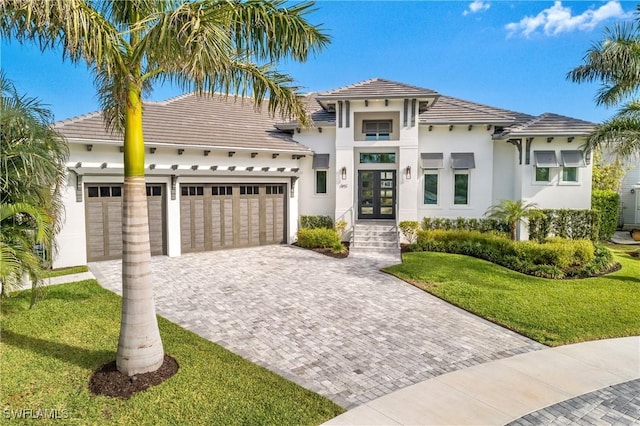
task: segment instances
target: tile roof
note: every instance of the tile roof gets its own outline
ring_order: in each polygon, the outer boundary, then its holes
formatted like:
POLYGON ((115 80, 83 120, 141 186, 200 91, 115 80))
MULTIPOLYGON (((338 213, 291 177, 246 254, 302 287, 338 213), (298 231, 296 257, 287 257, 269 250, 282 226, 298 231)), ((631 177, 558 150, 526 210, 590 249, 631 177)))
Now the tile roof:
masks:
POLYGON ((419 115, 419 122, 422 124, 454 124, 458 123, 471 124, 502 124, 506 125, 531 120, 533 117, 529 115, 464 100, 448 96, 442 95, 428 109, 419 115))
MULTIPOLYGON (((270 116, 265 105, 260 109, 256 109, 251 98, 247 98, 219 95, 199 96, 193 92, 160 102, 145 102, 143 128, 146 145, 198 146, 224 149, 231 148, 303 153, 311 152, 308 148, 294 141, 290 134, 279 131, 273 127, 277 119, 270 116)), ((55 127, 69 140, 93 140, 105 143, 122 144, 122 135, 106 132, 100 112, 95 112, 55 123, 55 127)))
POLYGON ((411 97, 418 98, 438 96, 438 92, 433 90, 379 78, 375 78, 319 94, 316 96, 320 101, 329 100, 366 98, 374 96, 392 98, 411 97))
POLYGON ((587 135, 595 129, 596 124, 591 122, 586 121, 551 113, 544 113, 518 125, 505 130, 501 135, 496 135, 495 138, 500 139, 504 139, 513 137, 534 136, 580 136, 587 135))

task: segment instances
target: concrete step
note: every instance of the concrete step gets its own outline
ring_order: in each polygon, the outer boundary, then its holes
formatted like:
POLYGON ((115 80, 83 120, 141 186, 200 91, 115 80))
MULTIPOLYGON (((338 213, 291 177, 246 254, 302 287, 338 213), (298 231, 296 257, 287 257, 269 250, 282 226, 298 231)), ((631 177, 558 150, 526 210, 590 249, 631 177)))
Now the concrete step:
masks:
POLYGON ((397 241, 368 241, 354 240, 353 246, 359 248, 366 248, 364 247, 373 248, 397 248, 398 246, 397 241))

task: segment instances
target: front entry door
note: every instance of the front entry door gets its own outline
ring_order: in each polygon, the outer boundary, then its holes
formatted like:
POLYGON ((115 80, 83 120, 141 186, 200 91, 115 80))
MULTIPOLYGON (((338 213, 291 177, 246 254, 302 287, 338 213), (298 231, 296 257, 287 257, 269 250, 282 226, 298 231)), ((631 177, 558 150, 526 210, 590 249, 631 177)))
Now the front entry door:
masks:
POLYGON ((395 219, 396 179, 396 172, 393 170, 361 170, 358 174, 358 219, 395 219))

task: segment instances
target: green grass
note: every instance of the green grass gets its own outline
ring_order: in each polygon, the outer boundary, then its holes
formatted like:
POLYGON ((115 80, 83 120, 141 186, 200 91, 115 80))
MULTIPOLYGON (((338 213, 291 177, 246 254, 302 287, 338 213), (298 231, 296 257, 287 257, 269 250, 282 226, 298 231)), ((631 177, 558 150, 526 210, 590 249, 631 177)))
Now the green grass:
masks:
MULTIPOLYGON (((120 297, 100 287, 94 279, 49 288, 45 299, 29 310, 30 295, 27 290, 2 302, 0 355, 3 364, 0 373, 0 393, 5 416, 9 410, 58 410, 59 417, 64 416, 66 424, 138 424, 171 425, 177 424, 242 425, 312 425, 319 424, 343 412, 342 408, 332 402, 234 354, 160 317, 159 323, 166 353, 175 357, 180 365, 178 373, 167 381, 125 400, 93 395, 88 391, 88 381, 93 371, 115 359, 119 328, 120 297)), ((33 420, 21 420, 31 425, 33 420)))
POLYGON ((555 280, 538 278, 521 274, 483 260, 460 255, 425 252, 406 253, 403 257, 403 263, 384 270, 460 307, 547 345, 554 346, 584 341, 640 334, 640 261, 631 257, 624 246, 613 253, 622 266, 621 270, 604 276, 577 280, 555 280))
POLYGON ((60 276, 75 274, 81 273, 88 272, 88 268, 85 264, 80 266, 77 266, 61 268, 45 271, 44 278, 52 278, 60 276))

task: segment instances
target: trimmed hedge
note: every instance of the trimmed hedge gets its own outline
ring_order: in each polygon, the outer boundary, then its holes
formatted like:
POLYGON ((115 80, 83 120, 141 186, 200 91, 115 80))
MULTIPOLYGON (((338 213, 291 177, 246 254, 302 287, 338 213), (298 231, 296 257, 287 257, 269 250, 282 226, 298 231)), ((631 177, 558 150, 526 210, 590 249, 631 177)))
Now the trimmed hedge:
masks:
POLYGON ((540 210, 532 210, 528 220, 529 222, 529 239, 542 242, 549 237, 559 237, 569 239, 585 239, 595 241, 599 240, 599 212, 595 210, 551 209, 542 209, 540 210))
POLYGON ((552 279, 573 278, 584 278, 609 271, 614 267, 613 256, 609 250, 588 240, 573 240, 558 238, 551 238, 541 244, 534 241, 513 241, 508 238, 492 233, 482 233, 478 231, 464 231, 424 230, 419 232, 417 242, 409 247, 411 251, 429 251, 462 254, 483 259, 522 273, 539 277, 552 279))
POLYGON ((617 227, 620 213, 620 197, 618 193, 614 191, 604 190, 593 190, 591 201, 592 209, 599 211, 599 239, 604 240, 609 240, 614 233, 617 227))
POLYGON ((297 242, 300 247, 307 248, 343 248, 339 234, 334 229, 320 228, 308 229, 302 228, 297 231, 297 242))
POLYGON ((330 216, 316 215, 300 215, 300 227, 308 229, 316 229, 320 228, 333 229, 334 226, 332 218, 330 216))
POLYGON ((424 217, 421 223, 422 230, 463 230, 485 232, 492 232, 490 231, 509 234, 510 230, 509 224, 506 222, 488 218, 465 218, 459 217, 455 219, 445 218, 438 218, 424 217))

